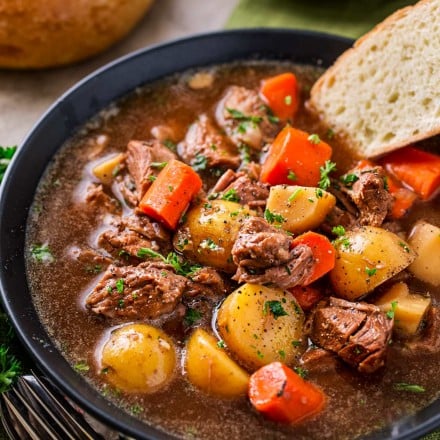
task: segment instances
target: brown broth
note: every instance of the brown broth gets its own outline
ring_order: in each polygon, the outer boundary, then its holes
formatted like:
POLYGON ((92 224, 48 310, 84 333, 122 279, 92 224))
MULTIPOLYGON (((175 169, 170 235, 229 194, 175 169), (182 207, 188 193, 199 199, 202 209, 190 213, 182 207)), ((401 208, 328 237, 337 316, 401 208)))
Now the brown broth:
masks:
MULTIPOLYGON (((44 266, 27 257, 27 275, 39 315, 53 341, 72 365, 85 361, 91 368, 83 373, 89 382, 125 411, 133 414, 150 424, 159 426, 165 431, 184 438, 223 439, 238 438, 242 439, 325 438, 338 439, 353 438, 392 422, 425 406, 440 394, 439 353, 427 356, 408 355, 402 348, 403 341, 397 341, 390 347, 386 367, 371 376, 361 376, 348 367, 340 367, 335 374, 313 374, 309 378, 324 389, 328 397, 326 408, 319 416, 298 426, 291 427, 269 422, 255 412, 245 398, 228 400, 211 397, 195 389, 182 377, 179 364, 173 381, 167 389, 151 395, 123 395, 106 383, 99 371, 96 350, 110 331, 122 321, 112 321, 93 315, 84 308, 83 300, 101 275, 88 272, 82 263, 69 256, 72 247, 91 244, 100 223, 79 201, 87 184, 91 181, 89 161, 116 151, 124 151, 129 139, 148 139, 152 126, 172 121, 183 139, 187 128, 202 111, 212 114, 214 106, 228 85, 235 84, 256 88, 262 78, 292 69, 298 76, 304 101, 311 86, 321 71, 315 68, 281 63, 255 63, 226 65, 215 68, 215 85, 210 89, 193 91, 187 85, 188 73, 146 86, 115 104, 109 111, 99 116, 64 146, 54 159, 39 185, 28 223, 27 248, 36 243, 48 243, 56 261, 44 266), (396 382, 414 383, 425 387, 426 393, 410 394, 393 389, 396 382), (96 156, 97 146, 96 140, 99 135, 107 135, 109 140, 104 150, 96 156)), ((403 223, 408 229, 416 219, 423 218, 440 227, 439 197, 430 203, 419 203, 403 223)), ((319 124, 302 106, 294 125, 326 137, 319 124)), ((334 158, 340 172, 347 169, 357 160, 333 140, 334 158)), ((435 304, 440 302, 440 290, 418 282, 417 289, 430 293, 435 304)), ((179 350, 183 349, 184 341, 179 341, 180 333, 172 333, 172 322, 165 326, 176 341, 179 350)), ((161 326, 162 322, 156 320, 153 324, 161 326)))

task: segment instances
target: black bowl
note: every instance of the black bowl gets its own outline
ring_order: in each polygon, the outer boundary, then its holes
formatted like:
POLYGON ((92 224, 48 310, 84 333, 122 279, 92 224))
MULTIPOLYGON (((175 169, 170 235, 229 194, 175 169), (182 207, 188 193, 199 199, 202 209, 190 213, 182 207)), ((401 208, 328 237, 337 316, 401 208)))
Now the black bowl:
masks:
MULTIPOLYGON (((145 49, 131 54, 104 67, 87 77, 60 98, 38 122, 20 148, 5 177, 0 198, 0 252, 1 272, 0 277, 2 301, 23 344, 32 356, 40 369, 69 396, 86 410, 109 425, 123 432, 140 439, 167 439, 172 438, 159 429, 145 424, 124 413, 107 401, 76 373, 57 350, 44 329, 33 306, 25 274, 24 254, 25 230, 28 213, 38 182, 52 157, 64 142, 86 121, 111 102, 143 84, 189 68, 252 58, 290 60, 297 63, 328 66, 345 50, 351 46, 352 41, 339 37, 303 31, 261 30, 242 30, 201 35, 145 49)), ((380 432, 368 437, 372 439, 414 439, 440 425, 440 399, 414 416, 407 417, 380 432)))

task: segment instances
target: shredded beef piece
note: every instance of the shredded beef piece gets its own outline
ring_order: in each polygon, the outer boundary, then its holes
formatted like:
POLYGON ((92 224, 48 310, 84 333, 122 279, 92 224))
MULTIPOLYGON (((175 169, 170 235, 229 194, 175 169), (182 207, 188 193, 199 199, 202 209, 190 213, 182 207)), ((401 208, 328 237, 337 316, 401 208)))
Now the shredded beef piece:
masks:
POLYGON ((208 267, 202 267, 190 276, 185 293, 185 297, 190 297, 201 296, 212 299, 220 299, 232 291, 231 284, 226 281, 215 269, 208 267))
POLYGON ((112 263, 113 259, 101 254, 101 253, 94 249, 87 248, 71 247, 68 251, 68 255, 79 262, 84 264, 86 272, 94 273, 98 273, 112 263))
POLYGON ((386 187, 386 175, 384 169, 378 165, 371 169, 357 168, 351 170, 346 174, 355 174, 359 179, 353 183, 351 187, 342 186, 341 191, 345 193, 356 207, 358 211, 358 221, 360 225, 381 226, 392 207, 393 202, 393 198, 386 187))
POLYGON ((301 365, 310 373, 325 373, 334 372, 338 365, 338 358, 331 352, 327 350, 321 348, 317 348, 313 347, 308 349, 302 356, 300 360, 301 365))
POLYGON ((154 167, 151 164, 167 162, 176 158, 176 155, 160 142, 155 140, 146 142, 144 141, 133 140, 128 143, 126 162, 128 170, 134 181, 136 188, 136 194, 138 202, 151 184, 150 176, 155 176, 160 172, 160 168, 154 167))
POLYGON ((309 278, 313 265, 313 255, 311 249, 305 245, 299 245, 291 249, 292 238, 281 230, 270 226, 264 219, 257 217, 250 217, 243 222, 239 231, 237 239, 234 244, 232 250, 233 261, 238 267, 236 272, 232 279, 237 281, 261 284, 268 283, 273 283, 284 289, 303 284, 309 278))
POLYGON ((110 265, 104 275, 86 299, 86 306, 94 312, 111 318, 116 317, 126 317, 132 319, 153 319, 172 312, 180 302, 188 279, 174 273, 171 266, 163 263, 145 262, 135 266, 125 266, 119 267, 110 265))
POLYGON ((91 184, 87 189, 85 200, 88 207, 98 213, 105 214, 105 213, 118 214, 121 212, 121 205, 119 201, 113 198, 105 192, 103 186, 100 184, 91 184))
POLYGON ((268 113, 265 104, 258 95, 257 91, 238 86, 231 86, 227 90, 224 96, 217 106, 216 113, 217 122, 236 145, 239 146, 243 143, 259 151, 264 144, 272 141, 278 130, 278 124, 270 122, 268 118, 268 113))
POLYGON ((178 152, 185 162, 192 165, 198 170, 208 170, 217 168, 222 169, 231 168, 236 169, 239 165, 241 161, 240 157, 236 148, 226 137, 222 135, 206 115, 202 114, 196 122, 191 125, 186 135, 185 140, 178 145, 178 152))
POLYGON ((263 212, 267 199, 269 196, 269 185, 262 183, 257 180, 253 179, 244 171, 235 172, 231 170, 227 170, 220 178, 212 190, 213 193, 219 193, 220 198, 229 191, 234 190, 240 204, 247 205, 258 212, 263 212))
POLYGON ((355 367, 362 373, 372 373, 384 365, 387 347, 392 335, 393 319, 389 319, 379 308, 371 304, 360 302, 356 303, 331 297, 328 304, 322 303, 315 309, 309 320, 309 335, 312 342, 320 347, 335 353, 345 362, 355 367))
POLYGON ((98 245, 117 258, 127 256, 138 257, 138 253, 141 248, 148 248, 166 255, 171 250, 170 235, 166 229, 158 223, 151 220, 146 216, 133 214, 119 219, 115 224, 115 228, 104 231, 98 238, 98 245))
POLYGON ((438 353, 440 350, 440 306, 431 306, 426 317, 426 327, 419 336, 409 341, 405 345, 412 355, 413 354, 417 355, 422 354, 429 354, 438 353))

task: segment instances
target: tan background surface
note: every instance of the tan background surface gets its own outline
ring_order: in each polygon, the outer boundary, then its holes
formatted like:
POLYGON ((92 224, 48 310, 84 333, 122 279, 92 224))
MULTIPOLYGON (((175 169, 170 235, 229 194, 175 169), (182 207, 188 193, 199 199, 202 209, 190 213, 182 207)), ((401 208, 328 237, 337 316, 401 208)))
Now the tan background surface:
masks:
POLYGON ((233 8, 237 4, 237 0, 156 0, 151 10, 128 37, 104 53, 90 60, 70 67, 41 71, 12 71, 0 70, 0 146, 20 144, 34 124, 55 99, 80 79, 97 68, 116 58, 139 48, 196 33, 219 29, 223 28, 233 8))

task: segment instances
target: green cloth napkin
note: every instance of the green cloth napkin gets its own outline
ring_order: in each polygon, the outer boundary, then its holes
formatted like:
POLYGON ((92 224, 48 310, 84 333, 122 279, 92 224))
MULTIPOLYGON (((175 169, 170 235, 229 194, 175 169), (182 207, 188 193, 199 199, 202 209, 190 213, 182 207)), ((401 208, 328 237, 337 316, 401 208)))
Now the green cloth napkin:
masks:
POLYGON ((241 0, 229 19, 226 28, 261 27, 282 27, 314 30, 342 35, 347 37, 356 38, 362 35, 397 9, 416 3, 415 1, 401 0, 241 0))
MULTIPOLYGON (((240 0, 225 26, 230 29, 234 28, 255 27, 277 27, 313 30, 336 34, 352 38, 357 38, 364 34, 389 15, 398 9, 416 3, 415 1, 401 0, 240 0)), ((425 436, 422 440, 440 440, 440 429, 425 436)))

